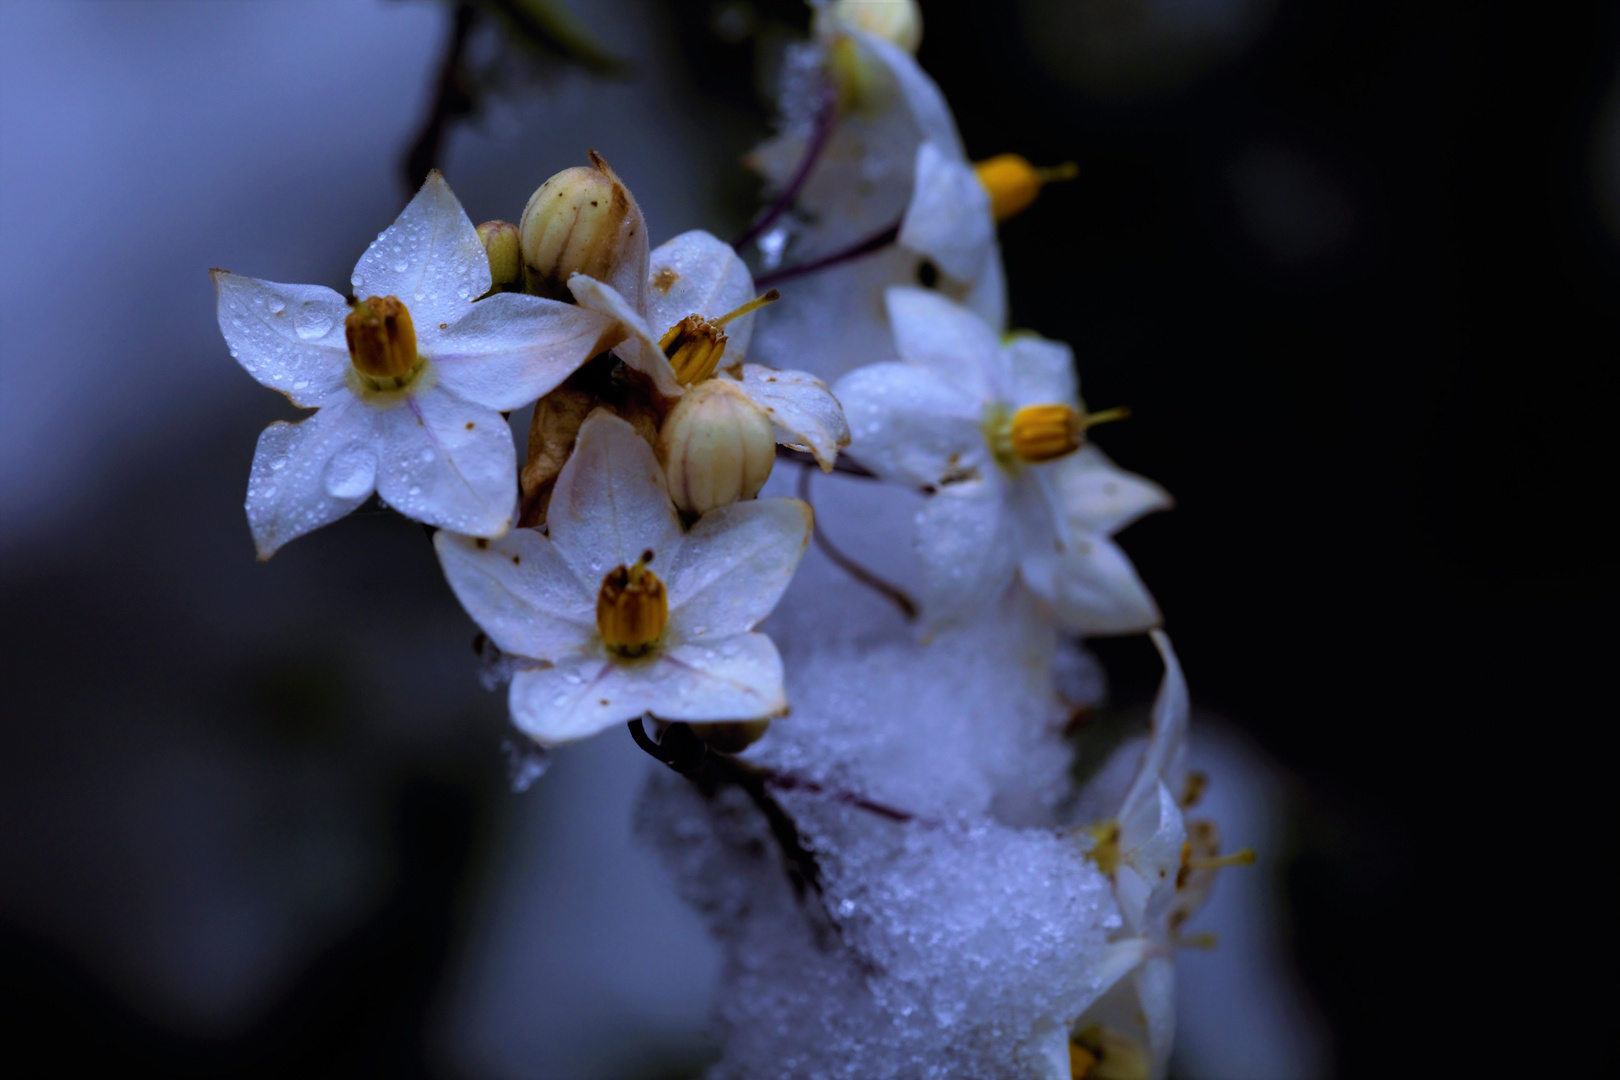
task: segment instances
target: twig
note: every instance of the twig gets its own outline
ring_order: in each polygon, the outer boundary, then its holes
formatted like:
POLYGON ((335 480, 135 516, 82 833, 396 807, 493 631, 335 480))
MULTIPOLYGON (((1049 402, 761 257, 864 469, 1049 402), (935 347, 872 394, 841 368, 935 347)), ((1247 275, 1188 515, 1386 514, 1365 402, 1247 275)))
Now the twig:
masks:
MULTIPOLYGON (((813 516, 812 538, 828 559, 856 579, 893 602, 909 622, 918 617, 918 609, 914 601, 902 590, 860 565, 833 545, 813 516)), ((798 498, 813 505, 810 495, 810 482, 814 466, 805 466, 801 470, 797 488, 798 498)))
POLYGON ((779 194, 732 243, 733 249, 739 249, 758 238, 792 205, 805 184, 829 141, 837 121, 836 95, 831 86, 824 86, 811 135, 804 154, 794 174, 779 194))
POLYGON ((901 224, 897 222, 882 231, 847 248, 804 264, 783 268, 755 277, 756 287, 765 287, 859 258, 888 246, 897 240, 901 224))
POLYGON ((470 115, 476 107, 476 98, 464 67, 466 49, 479 14, 473 4, 463 2, 456 5, 453 12, 451 29, 442 58, 430 109, 402 164, 403 179, 408 197, 414 194, 429 172, 439 164, 444 141, 450 125, 454 120, 470 115))

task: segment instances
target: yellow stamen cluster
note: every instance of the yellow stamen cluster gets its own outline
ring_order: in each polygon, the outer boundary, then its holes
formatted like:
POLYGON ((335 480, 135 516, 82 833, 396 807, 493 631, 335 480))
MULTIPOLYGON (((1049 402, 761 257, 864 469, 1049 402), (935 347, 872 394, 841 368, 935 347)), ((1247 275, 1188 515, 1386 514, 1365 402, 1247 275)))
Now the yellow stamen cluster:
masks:
POLYGON ((1020 213, 1034 202, 1045 184, 1072 179, 1078 175, 1078 166, 1072 163, 1043 168, 1034 166, 1022 156, 1011 153, 998 155, 976 164, 975 169, 978 179, 989 195, 994 219, 1000 223, 1020 213))
POLYGON ((345 320, 345 336, 354 368, 378 389, 398 388, 417 367, 419 360, 414 324, 406 307, 396 296, 380 297, 373 296, 356 302, 345 320))
POLYGON ((1110 877, 1114 875, 1122 859, 1122 852, 1120 847, 1121 827, 1117 821, 1109 820, 1086 828, 1095 842, 1089 854, 1101 872, 1110 877))
POLYGON ((779 290, 772 290, 715 319, 707 319, 698 314, 689 315, 667 330, 660 342, 660 347, 673 368, 677 379, 682 385, 689 386, 712 377, 724 356, 727 339, 724 328, 727 323, 776 301, 780 296, 779 290))
POLYGON ((1134 1040, 1111 1028, 1100 1025, 1091 1025, 1073 1036, 1070 1045, 1071 1080, 1146 1080, 1151 1074, 1151 1062, 1146 1050, 1134 1040))
POLYGON ((649 550, 634 564, 617 566, 604 576, 599 592, 596 610, 598 630, 605 648, 623 658, 633 658, 645 654, 660 640, 668 621, 668 600, 664 583, 647 567, 655 554, 649 550))
POLYGON ((1047 462, 1067 455, 1080 447, 1085 427, 1084 419, 1077 409, 1063 404, 1041 404, 1022 407, 1016 411, 1011 421, 1010 444, 1012 452, 1022 461, 1033 464, 1047 462))

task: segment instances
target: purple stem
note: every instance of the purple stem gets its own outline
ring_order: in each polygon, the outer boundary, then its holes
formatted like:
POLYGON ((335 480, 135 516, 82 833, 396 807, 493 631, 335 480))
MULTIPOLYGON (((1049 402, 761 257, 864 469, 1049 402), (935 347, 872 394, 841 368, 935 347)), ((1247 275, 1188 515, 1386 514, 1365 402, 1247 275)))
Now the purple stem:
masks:
POLYGON ((732 243, 732 247, 739 250, 759 237, 791 206, 804 186, 829 141, 837 120, 836 98, 831 86, 824 86, 810 139, 800 164, 788 183, 773 201, 732 243))
POLYGON ((895 224, 853 246, 801 265, 784 268, 756 277, 755 281, 756 287, 767 287, 783 281, 824 269, 843 262, 850 261, 888 246, 896 241, 900 230, 900 222, 895 224))

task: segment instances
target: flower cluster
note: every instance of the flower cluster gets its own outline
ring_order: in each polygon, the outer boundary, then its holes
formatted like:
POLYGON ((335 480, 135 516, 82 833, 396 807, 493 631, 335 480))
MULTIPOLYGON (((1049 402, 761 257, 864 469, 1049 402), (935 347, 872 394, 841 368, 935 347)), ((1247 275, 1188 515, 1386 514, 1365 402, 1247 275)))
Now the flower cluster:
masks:
POLYGON ((913 59, 922 26, 914 1, 818 4, 812 38, 792 50, 785 68, 781 132, 750 155, 774 198, 734 247, 703 231, 684 232, 655 248, 632 191, 599 156, 544 181, 518 219, 474 225, 437 171, 356 264, 350 299, 324 287, 280 285, 215 270, 220 330, 243 368, 314 414, 264 431, 251 468, 246 513, 261 558, 375 497, 428 527, 449 585, 499 657, 514 725, 546 748, 629 723, 642 746, 695 782, 655 781, 643 809, 644 830, 663 846, 681 886, 729 948, 720 1075, 921 1075, 936 1060, 955 1074, 1115 1078, 1163 1075, 1173 1027, 1171 951, 1222 859, 1212 825, 1185 822, 1199 783, 1184 767, 1188 695, 1156 605, 1112 535, 1171 500, 1156 484, 1116 468, 1088 434, 1126 411, 1087 412, 1069 347, 1009 327, 996 225, 1073 168, 1038 169, 1013 154, 971 164, 941 93, 913 59), (1074 784, 1067 721, 1102 690, 1078 636, 1151 632, 1167 672, 1146 741, 1125 744, 1085 785, 1074 784), (847 478, 827 490, 828 526, 866 529, 853 555, 833 546, 807 501, 815 467, 847 478), (799 498, 770 492, 782 461, 799 469, 799 498), (533 406, 522 458, 506 413, 533 406), (765 826, 790 875, 759 840, 765 826), (871 565, 900 566, 897 585, 871 565))

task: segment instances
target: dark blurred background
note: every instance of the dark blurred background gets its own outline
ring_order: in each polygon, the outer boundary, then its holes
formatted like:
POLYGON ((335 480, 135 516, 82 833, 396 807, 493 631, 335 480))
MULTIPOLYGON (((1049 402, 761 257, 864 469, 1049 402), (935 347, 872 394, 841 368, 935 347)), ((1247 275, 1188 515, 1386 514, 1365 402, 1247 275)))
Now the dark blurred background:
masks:
MULTIPOLYGON (((415 524, 364 510, 256 565, 240 508, 247 468, 261 426, 292 411, 231 365, 215 328, 206 268, 336 285, 407 195, 406 175, 438 162, 475 219, 517 217, 531 188, 596 147, 630 180, 659 238, 693 226, 730 234, 755 204, 738 156, 769 129, 768 58, 807 16, 791 1, 572 4, 578 27, 524 16, 524 3, 8 3, 0 16, 0 576, 7 703, 0 725, 0 936, 7 1057, 34 1073, 96 1067, 149 1076, 313 1075, 611 1077, 694 1075, 710 1047, 702 1028, 715 958, 624 825, 644 760, 605 739, 572 750, 527 794, 510 792, 503 760, 504 701, 478 686, 470 635, 415 524)), ((1133 407, 1106 449, 1175 493, 1177 510, 1134 525, 1122 539, 1160 600, 1195 693, 1274 842, 1260 868, 1285 984, 1314 1028, 1305 1050, 1250 1067, 1198 1033, 1232 1023, 1192 1010, 1178 1076, 1392 1076, 1445 1071, 1597 1076, 1614 1069, 1612 757, 1600 751, 1616 545, 1604 526, 1620 312, 1620 13, 1613 4, 1519 5, 1378 0, 1025 0, 1000 5, 926 5, 921 63, 944 87, 973 158, 1010 150, 1082 171, 1002 230, 1014 323, 1075 344, 1089 405, 1133 407)), ((1098 643, 1120 702, 1146 701, 1159 672, 1141 639, 1098 643)))

